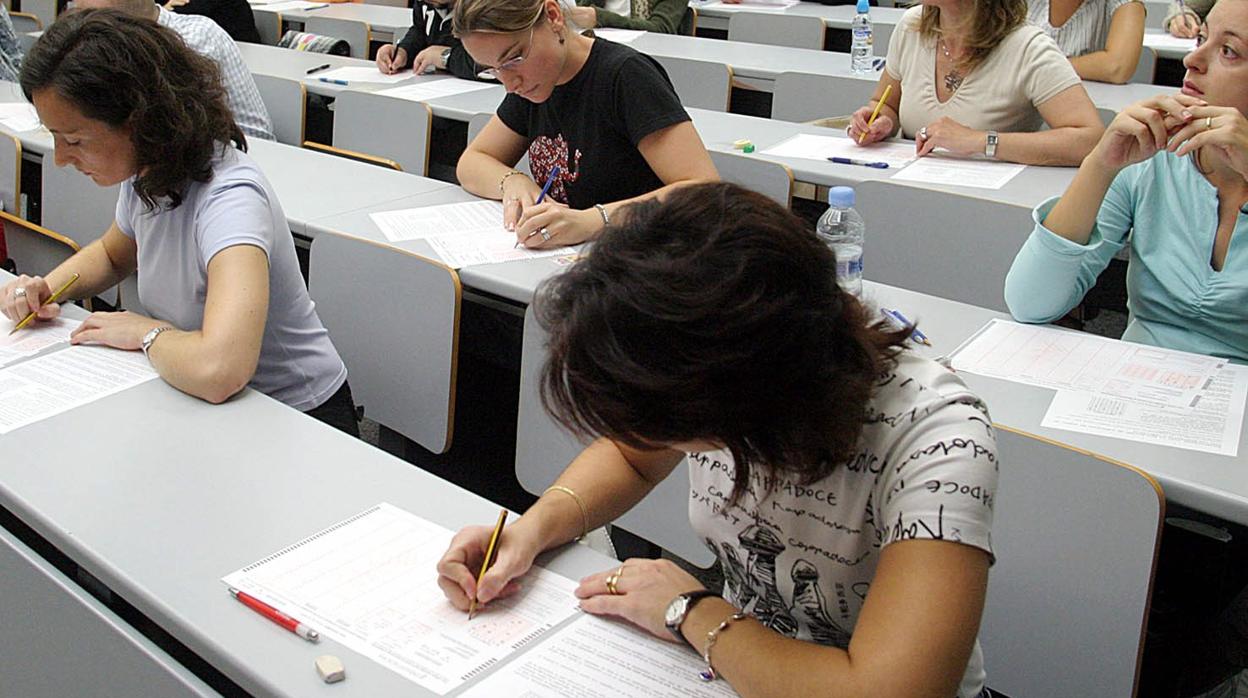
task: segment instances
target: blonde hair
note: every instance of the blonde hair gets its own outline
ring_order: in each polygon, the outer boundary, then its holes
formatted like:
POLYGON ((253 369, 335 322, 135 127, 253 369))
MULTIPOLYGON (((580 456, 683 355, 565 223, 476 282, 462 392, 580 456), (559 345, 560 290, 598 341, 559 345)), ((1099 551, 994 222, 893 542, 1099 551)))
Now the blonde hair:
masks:
MULTIPOLYGON (((513 33, 526 30, 538 24, 546 12, 547 0, 457 0, 453 13, 453 35, 461 38, 467 34, 476 32, 495 33, 513 33)), ((560 9, 565 24, 572 33, 580 33, 582 29, 573 22, 570 10, 576 6, 572 0, 555 0, 560 9)))
MULTIPOLYGON (((1013 31, 1026 22, 1027 10, 1027 0, 969 0, 971 8, 969 19, 970 30, 963 40, 966 56, 962 63, 969 68, 978 65, 1013 31)), ((943 32, 940 27, 940 11, 938 7, 925 6, 922 11, 918 30, 923 38, 934 42, 942 37, 943 32)))

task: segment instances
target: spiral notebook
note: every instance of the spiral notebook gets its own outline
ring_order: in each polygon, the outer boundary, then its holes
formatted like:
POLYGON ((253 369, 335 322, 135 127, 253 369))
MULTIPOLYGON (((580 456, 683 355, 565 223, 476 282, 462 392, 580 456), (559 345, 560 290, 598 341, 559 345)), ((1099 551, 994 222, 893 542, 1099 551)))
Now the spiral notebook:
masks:
MULTIPOLYGON (((381 503, 225 576, 222 580, 229 586, 248 593, 353 650, 372 659, 431 691, 443 695, 500 663, 578 612, 574 581, 537 567, 525 576, 520 594, 488 605, 472 620, 448 603, 436 583, 435 565, 449 545, 453 532, 390 504, 381 503)), ((237 613, 251 613, 239 604, 237 613)))

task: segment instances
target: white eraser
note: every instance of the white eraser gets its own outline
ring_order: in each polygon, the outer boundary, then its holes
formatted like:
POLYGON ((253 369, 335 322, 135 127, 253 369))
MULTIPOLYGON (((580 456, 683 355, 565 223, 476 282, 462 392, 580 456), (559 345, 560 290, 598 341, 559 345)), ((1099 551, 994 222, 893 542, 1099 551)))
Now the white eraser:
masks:
POLYGON ((345 668, 341 661, 338 657, 331 655, 321 655, 315 661, 315 665, 318 673, 326 683, 334 683, 339 682, 345 679, 345 668))

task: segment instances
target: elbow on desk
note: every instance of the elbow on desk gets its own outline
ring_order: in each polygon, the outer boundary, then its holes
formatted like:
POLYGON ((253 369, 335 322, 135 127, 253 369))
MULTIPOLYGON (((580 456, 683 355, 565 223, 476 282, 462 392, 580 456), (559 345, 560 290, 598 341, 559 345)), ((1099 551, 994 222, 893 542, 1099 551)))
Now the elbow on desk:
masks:
POLYGON ((1033 289, 1012 287, 1007 279, 1004 294, 1006 305, 1012 317, 1019 322, 1029 324, 1042 324, 1051 322, 1064 316, 1069 309, 1065 309, 1055 306, 1044 293, 1036 293, 1033 289))
POLYGON ((202 367, 195 381, 195 387, 186 391, 214 405, 223 403, 246 387, 254 375, 255 367, 246 370, 223 361, 219 362, 214 361, 202 367))

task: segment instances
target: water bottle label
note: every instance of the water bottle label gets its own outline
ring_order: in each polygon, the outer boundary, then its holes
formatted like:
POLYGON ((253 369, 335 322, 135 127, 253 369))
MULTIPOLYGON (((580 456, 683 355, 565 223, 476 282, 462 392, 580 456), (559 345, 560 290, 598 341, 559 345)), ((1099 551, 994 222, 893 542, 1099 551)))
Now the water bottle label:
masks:
POLYGON ((837 260, 837 274, 838 278, 852 278, 863 275, 863 258, 860 256, 852 259, 837 260))

